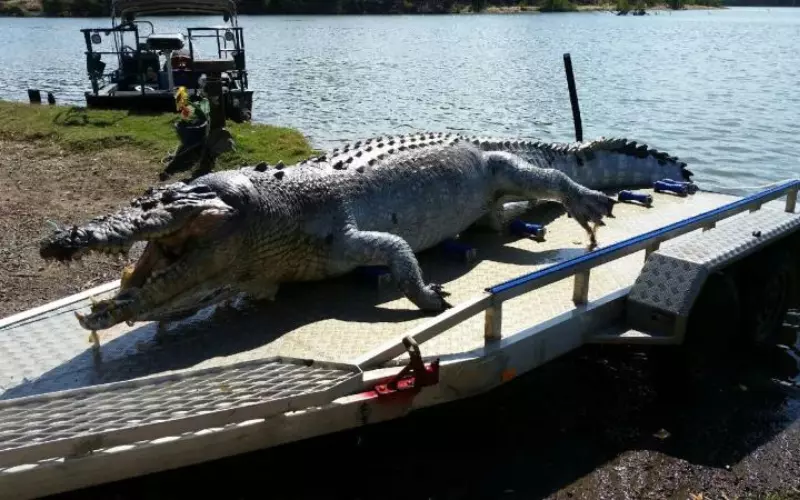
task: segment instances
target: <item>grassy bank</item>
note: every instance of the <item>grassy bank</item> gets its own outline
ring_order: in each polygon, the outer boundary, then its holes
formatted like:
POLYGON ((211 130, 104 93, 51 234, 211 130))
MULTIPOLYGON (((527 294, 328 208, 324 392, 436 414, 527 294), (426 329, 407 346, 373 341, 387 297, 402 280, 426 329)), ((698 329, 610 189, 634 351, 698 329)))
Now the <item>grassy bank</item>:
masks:
MULTIPOLYGON (((0 318, 118 278, 127 261, 98 255, 87 257, 86 265, 72 268, 46 266, 38 254, 38 240, 53 229, 50 223, 73 224, 119 209, 152 185, 162 184, 158 175, 164 168, 160 160, 178 146, 178 138, 171 124, 177 115, 136 116, 120 111, 91 111, 63 106, 33 105, 0 101, 0 177, 0 318)), ((228 123, 239 152, 226 154, 218 159, 218 168, 229 168, 264 161, 289 163, 311 155, 312 149, 302 134, 294 130, 265 125, 228 123)), ((167 182, 173 182, 189 175, 178 174, 167 182)))
MULTIPOLYGON (((591 0, 244 0, 239 3, 240 14, 294 14, 418 14, 483 13, 551 12, 615 10, 615 2, 599 4, 591 0)), ((110 3, 102 0, 0 0, 0 16, 96 17, 108 17, 110 3)), ((718 7, 722 5, 721 0, 670 0, 666 3, 650 4, 674 9, 701 7, 718 7)))
MULTIPOLYGON (((26 141, 42 139, 52 141, 69 152, 89 154, 111 148, 134 148, 142 159, 151 162, 155 168, 160 168, 160 159, 176 148, 179 142, 173 124, 178 115, 132 115, 125 111, 90 110, 80 107, 33 105, 24 103, 0 102, 0 114, 5 117, 0 123, 0 139, 26 141)), ((228 168, 265 161, 272 163, 282 160, 288 164, 309 156, 314 152, 303 135, 292 129, 251 123, 239 124, 229 122, 228 127, 234 137, 237 146, 236 151, 223 154, 217 161, 218 168, 228 168)))

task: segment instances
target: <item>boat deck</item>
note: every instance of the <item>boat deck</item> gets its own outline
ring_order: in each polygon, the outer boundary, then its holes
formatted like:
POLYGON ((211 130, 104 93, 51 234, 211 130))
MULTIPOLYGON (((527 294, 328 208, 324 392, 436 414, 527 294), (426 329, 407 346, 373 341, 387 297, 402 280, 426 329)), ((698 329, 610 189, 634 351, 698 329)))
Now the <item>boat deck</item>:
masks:
MULTIPOLYGON (((89 332, 79 327, 73 312, 87 309, 89 297, 60 301, 56 308, 43 307, 33 315, 18 315, 0 322, 0 356, 5 361, 0 369, 0 399, 10 399, 176 371, 215 367, 278 355, 288 357, 348 363, 430 320, 392 286, 377 286, 354 275, 335 280, 282 287, 275 302, 254 307, 211 310, 169 327, 161 336, 153 323, 122 324, 99 333, 100 349, 93 349, 88 339, 89 332)), ((426 281, 442 283, 451 294, 447 299, 454 305, 480 295, 485 288, 585 253, 588 238, 578 224, 553 205, 527 213, 523 220, 547 225, 546 241, 475 231, 463 234, 460 241, 474 246, 478 254, 471 264, 451 258, 437 248, 419 255, 426 281)), ((685 197, 648 191, 654 198, 653 208, 620 203, 597 235, 600 247, 697 215, 737 199, 731 196, 701 192, 685 197)), ((572 309, 573 279, 566 279, 504 303, 503 330, 509 334, 572 309)), ((478 314, 422 345, 422 355, 445 357, 484 346, 484 317, 478 314)), ((644 263, 643 251, 593 269, 588 299, 592 300, 632 284, 644 263)), ((104 290, 90 292, 96 299, 113 293, 114 288, 107 285, 104 290)))

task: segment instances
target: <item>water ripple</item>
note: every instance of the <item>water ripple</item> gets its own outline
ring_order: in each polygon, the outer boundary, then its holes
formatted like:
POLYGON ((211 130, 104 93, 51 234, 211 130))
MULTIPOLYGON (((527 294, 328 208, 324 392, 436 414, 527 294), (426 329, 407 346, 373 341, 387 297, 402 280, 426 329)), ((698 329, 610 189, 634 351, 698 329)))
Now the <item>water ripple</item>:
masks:
MULTIPOLYGON (((484 16, 292 16, 240 18, 246 32, 251 87, 256 90, 254 120, 295 127, 303 131, 317 147, 329 147, 370 135, 423 129, 568 141, 574 134, 561 54, 572 52, 586 137, 627 136, 682 157, 706 186, 731 190, 743 185, 761 185, 799 174, 797 139, 800 100, 796 89, 800 76, 795 40, 800 39, 800 10, 735 8, 713 14, 691 11, 637 18, 583 14, 484 16)), ((60 102, 82 103, 85 88, 83 42, 78 29, 105 23, 97 19, 5 19, 0 19, 0 42, 4 47, 4 71, 0 76, 0 98, 24 100, 30 86, 54 91, 60 102)), ((178 30, 185 20, 162 18, 153 21, 166 30, 178 30)), ((192 19, 192 23, 217 23, 216 19, 192 19)))

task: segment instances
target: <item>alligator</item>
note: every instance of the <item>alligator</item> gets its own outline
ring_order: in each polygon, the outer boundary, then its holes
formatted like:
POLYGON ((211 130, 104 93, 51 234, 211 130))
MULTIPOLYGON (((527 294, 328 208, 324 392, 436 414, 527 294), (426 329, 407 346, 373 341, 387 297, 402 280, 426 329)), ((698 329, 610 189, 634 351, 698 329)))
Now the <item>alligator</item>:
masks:
POLYGON ((41 258, 69 262, 90 252, 127 253, 137 240, 147 243, 135 266, 124 271, 116 296, 94 303, 88 315, 76 314, 82 327, 96 332, 122 322, 156 321, 160 324, 188 317, 205 308, 243 294, 252 300, 273 300, 281 283, 319 280, 347 273, 360 266, 386 265, 399 288, 416 307, 425 312, 439 312, 451 306, 441 284, 425 283, 415 254, 459 234, 471 226, 486 223, 498 230, 507 225, 506 208, 517 202, 555 202, 563 206, 571 217, 587 232, 591 246, 596 245, 595 230, 611 212, 616 201, 600 190, 652 185, 653 181, 669 177, 689 181, 692 175, 678 158, 626 139, 605 139, 569 144, 485 139, 446 132, 369 138, 291 166, 262 163, 236 169, 205 174, 190 181, 154 186, 116 213, 96 217, 79 226, 59 227, 40 242, 41 258))

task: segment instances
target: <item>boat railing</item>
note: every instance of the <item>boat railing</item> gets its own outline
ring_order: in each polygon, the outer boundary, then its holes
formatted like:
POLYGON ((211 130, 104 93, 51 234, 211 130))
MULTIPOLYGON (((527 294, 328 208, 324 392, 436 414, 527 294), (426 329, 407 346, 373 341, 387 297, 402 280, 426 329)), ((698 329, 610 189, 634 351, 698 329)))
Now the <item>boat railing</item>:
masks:
POLYGON ((660 243, 699 229, 705 230, 712 229, 717 222, 743 212, 759 210, 764 203, 786 196, 785 211, 792 213, 796 208, 800 179, 794 179, 783 182, 763 191, 700 214, 663 227, 619 242, 492 286, 485 289, 484 293, 442 313, 432 320, 409 331, 358 359, 356 363, 364 370, 378 366, 402 355, 406 351, 402 340, 407 336, 421 344, 443 333, 453 327, 481 313, 485 314, 484 331, 485 346, 502 339, 502 314, 504 302, 570 277, 574 279, 572 300, 577 308, 587 306, 591 269, 644 250, 646 258, 660 247, 660 243))
POLYGON ((243 32, 243 28, 237 26, 233 27, 226 26, 224 27, 195 27, 187 28, 187 35, 189 43, 189 56, 191 61, 195 61, 196 52, 193 40, 200 38, 212 38, 216 39, 217 45, 217 57, 224 60, 233 59, 236 70, 229 72, 230 77, 236 82, 241 89, 247 88, 248 84, 245 55, 245 46, 243 32), (214 32, 212 33, 204 34, 204 32, 214 32), (230 38, 226 37, 230 33, 230 38))

